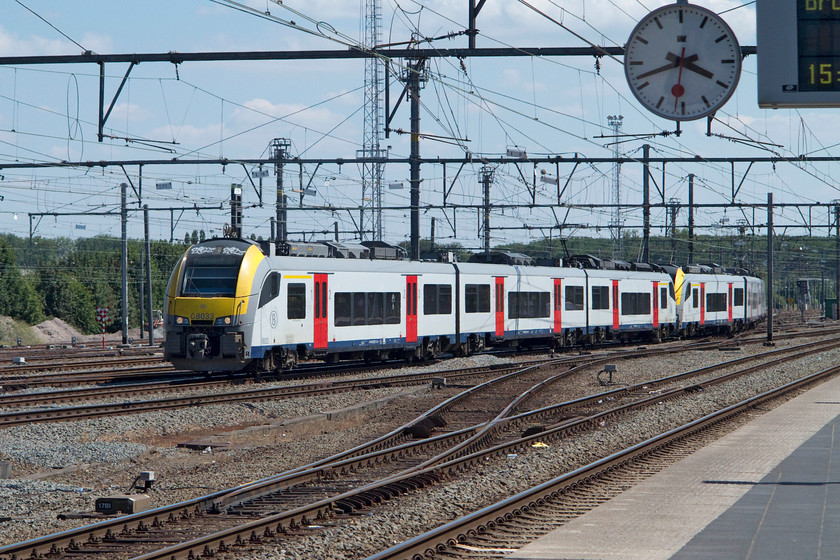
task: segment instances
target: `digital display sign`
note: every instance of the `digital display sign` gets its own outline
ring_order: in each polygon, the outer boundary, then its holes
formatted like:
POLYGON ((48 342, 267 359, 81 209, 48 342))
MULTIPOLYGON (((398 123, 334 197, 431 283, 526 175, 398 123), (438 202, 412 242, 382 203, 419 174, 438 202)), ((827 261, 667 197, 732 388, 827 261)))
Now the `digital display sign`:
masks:
POLYGON ((757 4, 757 42, 758 96, 759 106, 763 108, 828 107, 840 107, 840 0, 760 0, 757 4))
POLYGON ((798 87, 799 91, 840 91, 840 0, 797 0, 797 41, 799 78, 798 87))

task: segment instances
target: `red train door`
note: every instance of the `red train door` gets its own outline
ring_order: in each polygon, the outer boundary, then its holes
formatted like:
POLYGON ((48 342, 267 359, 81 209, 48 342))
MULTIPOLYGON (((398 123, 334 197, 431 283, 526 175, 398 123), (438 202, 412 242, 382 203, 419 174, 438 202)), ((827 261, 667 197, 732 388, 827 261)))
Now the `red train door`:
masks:
POLYGON ((703 325, 705 324, 705 283, 701 283, 700 286, 700 324, 703 325))
POLYGON ((495 334, 498 338, 504 336, 504 277, 495 277, 496 296, 495 319, 495 334))
POLYGON ((728 287, 728 322, 732 323, 733 317, 733 284, 729 282, 728 287))
POLYGON ((612 296, 613 318, 613 330, 618 332, 619 328, 619 284, 618 280, 612 280, 612 296))
POLYGON ((314 348, 319 349, 327 347, 328 339, 328 302, 327 293, 328 293, 327 284, 328 274, 314 274, 314 348))
POLYGON ((562 303, 561 296, 562 292, 561 279, 554 279, 554 332, 559 334, 562 330, 562 303))
POLYGON ((658 282, 654 280, 653 285, 652 311, 653 327, 658 329, 659 323, 659 313, 658 290, 658 282))
POLYGON ((417 275, 411 275, 406 277, 406 342, 417 342, 417 337, 417 275))

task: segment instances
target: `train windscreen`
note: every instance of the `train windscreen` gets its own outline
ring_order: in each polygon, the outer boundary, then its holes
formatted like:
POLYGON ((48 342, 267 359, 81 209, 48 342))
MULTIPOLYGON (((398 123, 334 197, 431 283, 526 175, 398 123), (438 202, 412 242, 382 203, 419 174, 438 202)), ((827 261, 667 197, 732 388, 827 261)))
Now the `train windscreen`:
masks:
POLYGON ((232 241, 212 241, 207 243, 194 246, 188 249, 181 287, 181 297, 235 297, 237 281, 242 260, 249 246, 244 243, 232 241))

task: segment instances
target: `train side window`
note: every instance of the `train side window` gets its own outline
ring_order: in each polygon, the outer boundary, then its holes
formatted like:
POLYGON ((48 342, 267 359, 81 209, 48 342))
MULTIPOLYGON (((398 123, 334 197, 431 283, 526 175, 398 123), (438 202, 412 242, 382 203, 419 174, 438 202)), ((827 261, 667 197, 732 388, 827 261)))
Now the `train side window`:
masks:
POLYGON ((593 310, 604 310, 609 309, 609 286, 592 286, 591 290, 592 294, 591 298, 593 310))
POLYGON ((733 306, 744 306, 744 288, 734 288, 733 293, 733 306))
POLYGON ((383 324, 385 319, 384 314, 384 293, 373 292, 375 293, 367 293, 367 319, 366 324, 371 325, 378 325, 383 324))
POLYGON ((401 311, 400 296, 400 292, 389 292, 385 294, 385 324, 400 324, 401 320, 400 311, 401 311))
POLYGON ((353 300, 353 325, 366 325, 366 293, 362 292, 355 292, 352 294, 353 300))
POLYGON ((651 311, 651 297, 649 293, 645 292, 636 293, 630 292, 625 292, 621 294, 621 315, 649 315, 651 311))
POLYGON ((424 315, 447 314, 452 314, 452 286, 448 284, 425 284, 423 293, 424 300, 423 311, 424 315))
POLYGON ((335 326, 350 326, 351 324, 352 309, 351 304, 351 293, 336 293, 334 299, 334 322, 335 326))
POLYGON ((699 301, 698 288, 693 288, 691 294, 692 292, 692 307, 694 308, 698 308, 699 306, 699 301))
POLYGON ((668 288, 664 287, 660 287, 660 292, 659 305, 661 309, 667 309, 668 305, 668 288))
POLYGON ((727 293, 706 293, 706 310, 709 312, 719 312, 727 310, 727 293))
POLYGON ((280 274, 277 272, 270 272, 265 281, 262 288, 259 303, 259 308, 261 308, 269 302, 276 298, 279 294, 280 286, 280 274))
POLYGON ((489 284, 467 284, 465 287, 465 313, 490 313, 490 288, 489 284))
POLYGON ((508 302, 509 318, 513 319, 524 318, 545 318, 550 317, 550 292, 512 292, 508 292, 508 302))
POLYGON ((565 291, 565 310, 569 311, 574 310, 584 310, 584 290, 583 286, 566 286, 565 291))
POLYGON ((306 286, 302 283, 291 283, 288 285, 287 306, 287 319, 304 319, 306 315, 306 286))

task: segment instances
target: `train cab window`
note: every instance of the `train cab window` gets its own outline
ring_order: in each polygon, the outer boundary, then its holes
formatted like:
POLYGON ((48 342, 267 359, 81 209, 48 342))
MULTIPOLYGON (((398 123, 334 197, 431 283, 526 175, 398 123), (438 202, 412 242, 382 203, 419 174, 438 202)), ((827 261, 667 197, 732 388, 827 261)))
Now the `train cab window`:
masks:
POLYGON ((280 274, 277 272, 270 272, 265 281, 262 288, 259 303, 259 308, 261 308, 269 302, 275 299, 279 295, 280 285, 280 274))
POLYGON ((425 284, 423 292, 423 315, 448 314, 452 314, 452 286, 448 284, 425 284))
POLYGON ((608 310, 610 305, 609 298, 609 286, 593 286, 591 289, 592 295, 591 293, 592 310, 608 310))
POLYGON ((287 319, 304 319, 306 315, 306 285, 302 283, 291 283, 288 285, 287 306, 287 319))
POLYGON ((733 293, 733 306, 744 306, 744 288, 734 288, 733 293))
POLYGON ((698 308, 699 306, 699 294, 698 296, 699 291, 697 288, 693 288, 691 294, 692 292, 692 307, 694 308, 698 308))
POLYGON ((239 268, 216 266, 189 266, 185 272, 181 295, 185 297, 235 297, 236 286, 239 272, 239 268))
POLYGON ((621 315, 649 315, 651 312, 651 297, 649 293, 645 292, 636 293, 630 292, 621 293, 621 315))
POLYGON ((490 284, 467 284, 465 287, 465 313, 490 313, 490 284))
POLYGON ((659 307, 662 309, 667 309, 668 305, 668 288, 664 287, 660 287, 659 307))
POLYGON ((569 311, 572 310, 584 310, 584 290, 583 286, 565 286, 565 310, 569 311))

